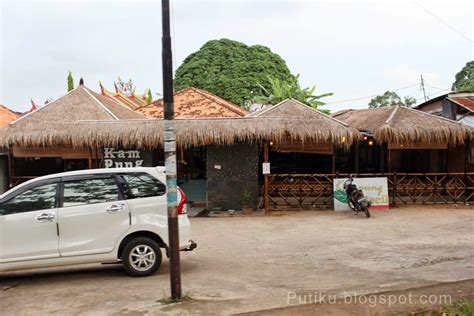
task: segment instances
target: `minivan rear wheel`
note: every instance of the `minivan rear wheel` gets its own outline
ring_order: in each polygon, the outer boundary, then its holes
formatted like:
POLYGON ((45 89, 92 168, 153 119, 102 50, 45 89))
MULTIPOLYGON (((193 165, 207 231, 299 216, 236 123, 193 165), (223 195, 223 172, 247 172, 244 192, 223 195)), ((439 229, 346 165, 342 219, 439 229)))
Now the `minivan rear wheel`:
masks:
POLYGON ((131 276, 138 277, 148 276, 154 273, 160 266, 162 261, 162 257, 159 245, 153 240, 146 237, 137 237, 128 242, 125 247, 122 254, 122 260, 125 271, 131 276))

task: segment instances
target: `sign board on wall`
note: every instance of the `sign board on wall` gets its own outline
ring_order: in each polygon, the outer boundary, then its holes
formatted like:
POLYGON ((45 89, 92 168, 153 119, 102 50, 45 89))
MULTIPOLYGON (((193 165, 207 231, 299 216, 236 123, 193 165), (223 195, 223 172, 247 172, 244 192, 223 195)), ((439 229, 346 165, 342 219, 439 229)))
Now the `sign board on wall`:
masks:
POLYGON ((137 150, 123 150, 117 149, 113 147, 104 147, 104 156, 103 163, 105 168, 122 168, 139 167, 143 166, 143 160, 141 156, 141 151, 137 150))
POLYGON ((272 173, 270 171, 270 163, 266 162, 267 163, 262 163, 262 173, 264 174, 268 174, 272 173))
MULTIPOLYGON (((376 178, 354 178, 354 183, 358 189, 361 189, 368 200, 372 203, 371 210, 376 209, 389 209, 389 200, 387 178, 385 177, 378 177, 376 178)), ((337 179, 335 178, 333 182, 334 190, 334 207, 336 211, 349 211, 350 209, 347 203, 347 196, 345 191, 343 185, 347 178, 341 178, 337 179)))

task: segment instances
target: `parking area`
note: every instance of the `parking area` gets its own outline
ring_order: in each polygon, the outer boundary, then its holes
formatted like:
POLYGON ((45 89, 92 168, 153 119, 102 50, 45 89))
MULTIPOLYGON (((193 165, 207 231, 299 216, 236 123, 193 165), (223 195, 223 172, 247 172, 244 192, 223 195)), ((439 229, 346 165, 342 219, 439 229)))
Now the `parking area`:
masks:
POLYGON ((162 305, 158 300, 169 295, 168 261, 166 259, 156 276, 144 278, 130 278, 122 271, 120 266, 91 265, 9 273, 0 273, 0 309, 3 314, 34 314, 41 313, 64 314, 115 314, 140 315, 167 312, 174 314, 221 313, 225 314, 288 306, 299 302, 288 300, 290 292, 299 294, 316 292, 339 295, 346 293, 360 294, 400 289, 474 278, 474 209, 457 209, 401 208, 388 211, 374 211, 371 219, 348 212, 314 211, 262 217, 192 218, 193 238, 199 243, 195 252, 181 253, 182 265, 183 293, 192 299, 180 304, 162 305))

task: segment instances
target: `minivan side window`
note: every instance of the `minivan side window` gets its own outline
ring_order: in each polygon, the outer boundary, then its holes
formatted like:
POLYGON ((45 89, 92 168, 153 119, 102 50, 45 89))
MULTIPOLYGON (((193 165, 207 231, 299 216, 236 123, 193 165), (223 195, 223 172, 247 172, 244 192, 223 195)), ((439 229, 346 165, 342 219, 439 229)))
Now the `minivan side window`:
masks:
POLYGON ((50 184, 46 184, 35 187, 27 190, 0 204, 0 215, 4 215, 27 212, 50 209, 55 208, 56 197, 57 183, 50 184))
POLYGON ((79 206, 80 205, 102 203, 117 201, 119 198, 119 191, 116 182, 114 178, 100 178, 96 179, 83 179, 68 181, 64 182, 63 187, 64 187, 63 200, 63 207, 79 206))
POLYGON ((166 186, 161 182, 157 179, 146 173, 132 173, 128 174, 123 174, 119 175, 123 180, 119 182, 125 181, 123 184, 124 190, 124 194, 126 199, 142 198, 148 197, 161 196, 166 194, 166 186))

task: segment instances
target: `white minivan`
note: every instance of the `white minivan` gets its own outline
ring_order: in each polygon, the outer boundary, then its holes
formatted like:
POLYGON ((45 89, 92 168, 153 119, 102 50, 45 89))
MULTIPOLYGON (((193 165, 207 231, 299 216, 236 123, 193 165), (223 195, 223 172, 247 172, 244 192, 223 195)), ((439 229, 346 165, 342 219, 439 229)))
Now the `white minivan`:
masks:
MULTIPOLYGON (((14 270, 88 263, 122 263, 127 273, 133 276, 146 276, 152 274, 160 267, 162 259, 160 247, 168 254, 168 230, 166 188, 166 178, 163 167, 155 168, 128 168, 83 170, 50 175, 33 179, 10 190, 0 196, 0 271, 14 270)), ((186 251, 195 249, 197 244, 190 239, 190 223, 187 215, 186 200, 183 192, 179 189, 178 214, 180 242, 180 249, 186 251)))

